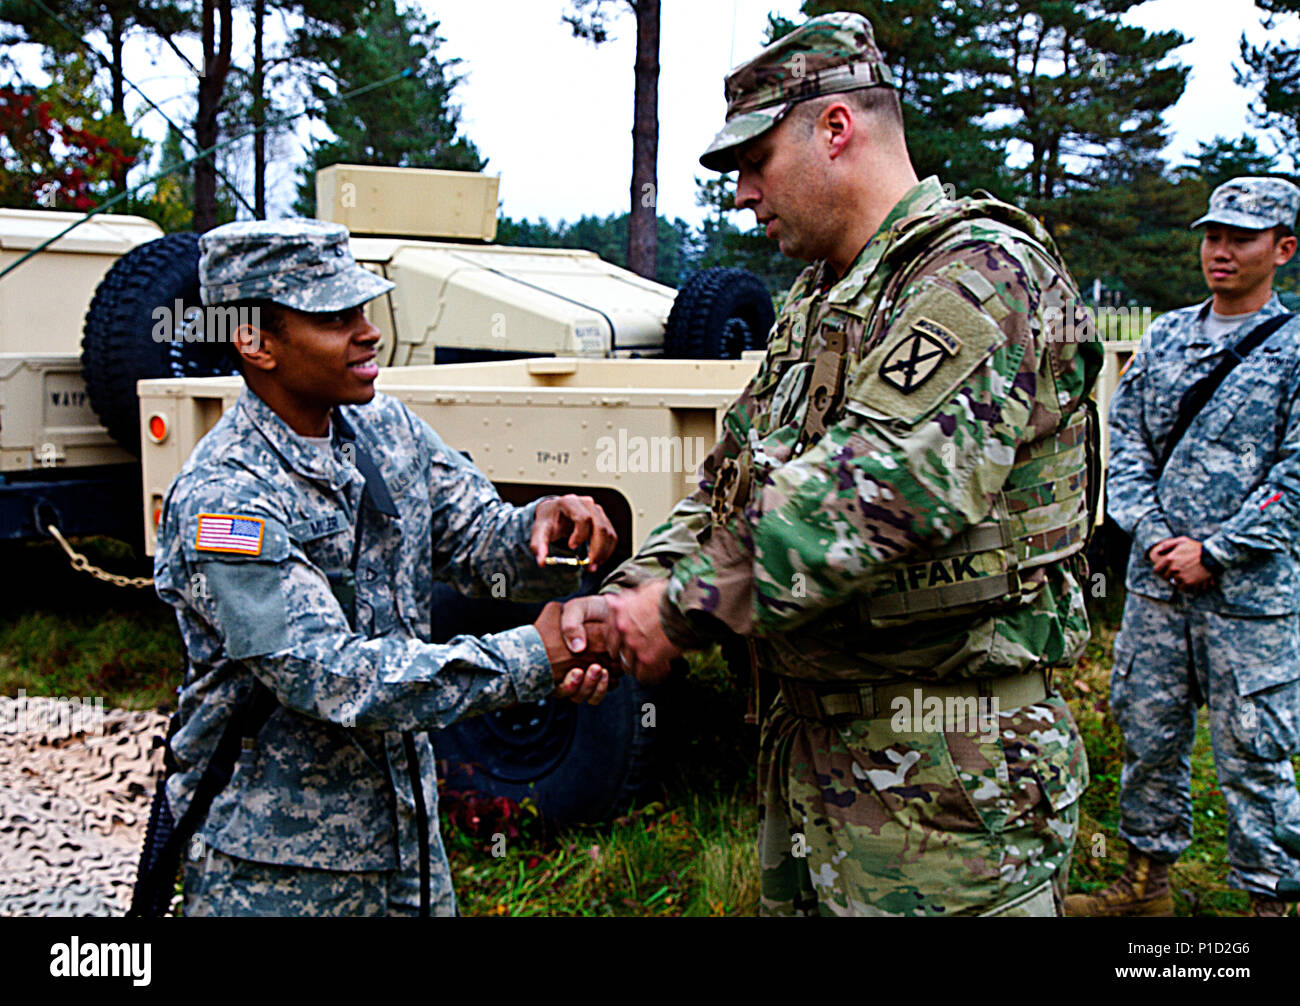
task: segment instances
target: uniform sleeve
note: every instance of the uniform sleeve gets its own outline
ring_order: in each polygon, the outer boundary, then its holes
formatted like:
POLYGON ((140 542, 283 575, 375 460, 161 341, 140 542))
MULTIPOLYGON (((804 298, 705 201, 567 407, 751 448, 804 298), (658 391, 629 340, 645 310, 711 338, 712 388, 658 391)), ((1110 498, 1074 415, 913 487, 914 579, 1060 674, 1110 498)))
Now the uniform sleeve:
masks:
POLYGON ((1261 552, 1284 552, 1293 550, 1300 537, 1300 392, 1293 377, 1284 436, 1275 460, 1262 482, 1245 500, 1239 509, 1201 544, 1223 566, 1229 569, 1249 561, 1261 552))
POLYGON ((480 637, 460 636, 445 644, 429 644, 401 631, 370 639, 352 631, 325 575, 287 534, 286 514, 254 481, 230 475, 172 495, 164 518, 168 555, 160 554, 158 566, 171 570, 160 593, 167 602, 188 610, 210 634, 212 651, 242 662, 286 707, 315 718, 361 728, 398 730, 439 728, 468 715, 540 698, 553 690, 553 678, 542 640, 532 625, 480 637), (195 538, 200 513, 236 514, 262 526, 261 542, 255 555, 200 549, 195 538))
POLYGON ((762 635, 785 632, 865 591, 886 564, 948 539, 989 514, 1021 444, 1051 433, 1059 426, 1062 393, 1047 353, 1040 353, 1029 318, 1038 310, 1038 297, 1011 253, 980 245, 970 254, 969 267, 996 278, 996 303, 979 302, 945 278, 924 274, 912 285, 913 295, 900 303, 881 342, 850 375, 845 416, 797 459, 754 469, 760 488, 748 504, 674 567, 665 601, 695 625, 717 619, 737 633, 762 635), (935 323, 948 334, 928 376, 918 378, 936 347, 925 339, 912 346, 917 331, 935 323))
POLYGON ((539 567, 528 545, 540 499, 519 508, 501 500, 493 484, 461 453, 448 447, 427 423, 410 414, 413 432, 424 441, 430 456, 426 470, 433 523, 434 578, 449 582, 458 592, 471 597, 503 597, 521 601, 545 600, 577 592, 582 570, 569 566, 539 567))
POLYGON ((1173 536, 1156 494, 1159 455, 1156 450, 1157 437, 1164 432, 1150 429, 1144 409, 1151 356, 1150 349, 1161 336, 1165 328, 1158 319, 1147 331, 1118 385, 1109 410, 1110 435, 1106 482, 1106 511, 1117 525, 1132 537, 1136 549, 1144 556, 1157 542, 1173 536))
POLYGON ((738 401, 730 406, 724 422, 724 435, 701 464, 699 471, 699 482, 696 491, 675 505, 667 519, 650 533, 636 554, 613 571, 602 586, 601 593, 627 591, 650 580, 667 578, 677 560, 696 549, 710 526, 710 502, 718 468, 727 457, 734 457, 738 449, 735 435, 730 430, 734 425, 744 422, 749 399, 748 388, 738 401))

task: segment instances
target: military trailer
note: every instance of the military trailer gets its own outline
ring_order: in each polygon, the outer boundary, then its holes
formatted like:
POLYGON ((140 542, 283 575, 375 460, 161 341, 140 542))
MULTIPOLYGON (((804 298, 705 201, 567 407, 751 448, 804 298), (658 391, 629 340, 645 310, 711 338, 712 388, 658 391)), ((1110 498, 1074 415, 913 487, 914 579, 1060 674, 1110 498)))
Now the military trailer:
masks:
MULTIPOLYGON (((103 533, 130 540, 138 535, 138 468, 135 456, 108 433, 93 410, 82 373, 81 342, 83 317, 97 287, 119 258, 162 234, 156 224, 135 216, 100 216, 80 226, 0 280, 0 538, 32 538, 42 536, 41 528, 51 521, 70 534, 103 533)), ((0 270, 8 266, 79 219, 78 213, 0 209, 0 270)))
MULTIPOLYGON (((377 389, 399 399, 436 429, 446 444, 467 454, 509 502, 523 503, 547 494, 575 491, 594 497, 608 512, 620 538, 617 552, 596 575, 586 575, 584 590, 595 590, 602 576, 625 558, 680 498, 694 490, 697 467, 720 435, 722 416, 758 366, 755 358, 734 361, 541 357, 531 359, 381 369, 377 389)), ((451 784, 534 802, 552 818, 564 822, 600 820, 625 810, 651 773, 658 713, 647 714, 646 703, 663 704, 653 693, 625 680, 599 707, 575 707, 566 701, 531 703, 457 723, 435 737, 435 751, 452 765, 451 784)), ((139 385, 146 546, 152 551, 166 490, 196 443, 237 400, 244 383, 236 377, 143 380, 139 385)), ((433 617, 435 642, 461 634, 481 634, 532 621, 540 606, 493 599, 471 600, 440 587, 433 617)))

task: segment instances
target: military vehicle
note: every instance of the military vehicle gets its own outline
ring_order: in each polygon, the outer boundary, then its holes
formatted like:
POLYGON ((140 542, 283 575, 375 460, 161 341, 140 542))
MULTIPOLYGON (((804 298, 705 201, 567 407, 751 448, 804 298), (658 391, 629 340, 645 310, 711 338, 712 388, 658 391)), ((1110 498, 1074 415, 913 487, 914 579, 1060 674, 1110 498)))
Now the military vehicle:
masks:
MULTIPOLYGON (((137 460, 140 450, 136 381, 147 378, 212 376, 233 372, 220 315, 202 312, 197 281, 198 239, 192 232, 163 235, 154 224, 136 216, 103 215, 92 218, 0 279, 0 538, 39 538, 51 522, 68 534, 102 533, 141 544, 137 460)), ((499 178, 477 173, 337 165, 318 173, 318 216, 349 225, 358 262, 396 281, 397 289, 369 306, 370 318, 382 331, 378 362, 388 367, 534 356, 738 358, 744 350, 760 348, 774 317, 770 296, 757 277, 738 269, 704 269, 677 292, 579 250, 495 246, 499 178)), ((80 219, 78 213, 0 209, 0 270, 80 219)))

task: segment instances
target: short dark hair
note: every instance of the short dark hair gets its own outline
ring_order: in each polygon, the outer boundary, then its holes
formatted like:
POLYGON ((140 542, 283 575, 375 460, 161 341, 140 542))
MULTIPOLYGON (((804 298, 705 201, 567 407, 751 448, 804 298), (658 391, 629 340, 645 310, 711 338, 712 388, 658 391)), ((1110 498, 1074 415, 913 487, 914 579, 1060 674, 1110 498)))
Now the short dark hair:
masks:
MULTIPOLYGON (((258 319, 258 328, 281 337, 285 330, 285 313, 288 309, 281 305, 265 299, 249 299, 232 302, 221 306, 236 309, 240 315, 250 314, 258 319)), ((232 331, 228 349, 228 353, 238 372, 242 373, 242 356, 234 340, 232 331)))
POLYGON ((1274 225, 1273 231, 1275 244, 1286 238, 1296 236, 1293 228, 1284 224, 1274 225))
POLYGON ((805 134, 810 135, 816 120, 824 108, 837 101, 843 101, 857 111, 869 116, 879 116, 902 132, 904 120, 898 92, 894 87, 874 86, 807 99, 797 104, 790 114, 798 118, 805 134))

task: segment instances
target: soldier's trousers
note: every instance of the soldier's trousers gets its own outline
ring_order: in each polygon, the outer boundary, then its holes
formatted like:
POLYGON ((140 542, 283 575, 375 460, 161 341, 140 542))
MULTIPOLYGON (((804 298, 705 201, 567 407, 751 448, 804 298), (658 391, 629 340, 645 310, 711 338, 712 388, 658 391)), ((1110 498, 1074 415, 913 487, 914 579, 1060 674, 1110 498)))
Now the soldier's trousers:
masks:
POLYGON ((1059 915, 1077 824, 1077 800, 1088 778, 1081 738, 1064 701, 1054 694, 1041 702, 1001 712, 993 726, 977 729, 898 730, 887 716, 833 725, 796 716, 778 699, 764 725, 759 764, 759 850, 762 915, 1059 915))
MULTIPOLYGON (((266 864, 229 856, 208 846, 201 859, 185 862, 183 914, 188 917, 229 916, 313 917, 418 916, 418 883, 396 871, 339 872, 266 864)), ((449 897, 433 900, 431 915, 455 915, 454 901, 449 897)))
POLYGON ((1272 838, 1276 824, 1300 822, 1300 799, 1290 758, 1300 744, 1300 626, 1295 615, 1272 618, 1242 618, 1193 609, 1183 600, 1165 602, 1129 592, 1116 647, 1109 706, 1124 734, 1126 748, 1120 799, 1122 838, 1158 861, 1172 862, 1189 846, 1192 836, 1190 765, 1198 706, 1208 703, 1210 734, 1219 786, 1227 802, 1229 879, 1232 886, 1272 895, 1278 877, 1300 873, 1300 864, 1272 838))

